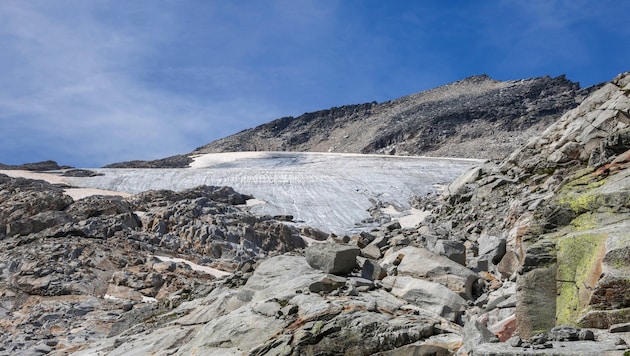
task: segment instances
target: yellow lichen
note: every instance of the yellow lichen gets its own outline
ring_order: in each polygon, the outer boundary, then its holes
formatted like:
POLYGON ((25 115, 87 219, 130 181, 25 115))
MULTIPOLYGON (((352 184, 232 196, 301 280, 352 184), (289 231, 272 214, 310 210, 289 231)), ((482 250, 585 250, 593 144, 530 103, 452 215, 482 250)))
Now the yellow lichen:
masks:
POLYGON ((597 188, 606 184, 607 180, 590 174, 585 174, 583 175, 578 175, 578 177, 564 185, 560 192, 559 192, 557 200, 560 205, 568 206, 571 210, 577 214, 581 214, 585 212, 595 210, 598 206, 598 195, 592 192, 597 188))
POLYGON ((590 213, 585 213, 580 215, 571 221, 571 225, 575 228, 575 231, 582 231, 589 230, 593 229, 597 227, 597 220, 594 214, 590 213))
POLYGON ((581 315, 588 304, 590 296, 590 291, 595 285, 601 273, 601 262, 604 252, 607 234, 578 234, 568 236, 559 240, 557 246, 558 256, 557 282, 556 316, 558 325, 563 324, 575 325, 581 315))

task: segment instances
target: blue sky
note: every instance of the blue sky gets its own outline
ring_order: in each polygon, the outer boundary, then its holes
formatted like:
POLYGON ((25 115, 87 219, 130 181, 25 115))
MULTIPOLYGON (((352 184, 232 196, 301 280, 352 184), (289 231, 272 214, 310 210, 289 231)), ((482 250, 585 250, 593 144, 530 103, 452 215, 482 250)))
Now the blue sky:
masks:
POLYGON ((618 73, 630 70, 630 27, 627 23, 630 2, 621 0, 434 1, 316 0, 144 0, 124 1, 92 0, 4 0, 0 2, 0 118, 1 127, 0 162, 14 164, 50 159, 77 167, 96 167, 109 163, 135 159, 154 159, 187 152, 211 141, 272 120, 341 105, 393 99, 484 72, 499 81, 562 74, 586 86, 612 79, 618 73))

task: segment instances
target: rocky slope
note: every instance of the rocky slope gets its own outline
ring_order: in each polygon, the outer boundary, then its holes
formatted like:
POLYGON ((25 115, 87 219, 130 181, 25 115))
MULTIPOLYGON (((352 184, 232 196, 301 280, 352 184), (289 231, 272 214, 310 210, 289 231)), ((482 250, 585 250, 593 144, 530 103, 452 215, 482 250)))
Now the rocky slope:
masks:
POLYGON ((136 323, 193 298, 213 280, 243 268, 248 271, 256 259, 306 246, 297 230, 268 217, 252 215, 235 206, 249 198, 230 189, 204 186, 176 193, 169 191, 149 191, 124 200, 118 197, 93 196, 75 201, 63 193, 64 188, 41 181, 0 176, 0 321, 3 331, 0 337, 0 354, 45 353, 55 350, 62 354, 76 350, 95 340, 116 334, 136 323))
POLYGON ((381 354, 386 355, 433 354, 517 355, 534 353, 567 355, 623 353, 630 334, 627 298, 630 262, 628 153, 630 149, 630 72, 599 89, 572 111, 501 163, 489 163, 472 170, 449 186, 442 199, 420 198, 416 203, 421 207, 434 206, 432 214, 419 228, 403 229, 395 223, 354 237, 330 238, 328 243, 262 261, 241 288, 215 284, 214 290, 206 296, 179 306, 143 331, 134 330, 93 344, 84 354, 162 353, 167 354, 381 354))
POLYGON ((625 354, 630 340, 630 135, 630 73, 622 74, 596 91, 542 133, 499 163, 487 163, 471 170, 448 186, 443 195, 416 198, 415 205, 432 213, 420 226, 404 229, 397 221, 354 236, 328 236, 308 228, 299 231, 270 217, 252 215, 240 206, 248 197, 229 189, 204 186, 182 192, 148 191, 125 199, 99 196, 73 201, 60 187, 42 182, 0 176, 0 290, 1 354, 160 355, 369 355, 529 354, 588 355, 625 354))
MULTIPOLYGON (((515 306, 515 326, 520 337, 529 338, 561 324, 592 328, 607 329, 616 324, 630 322, 630 169, 630 73, 625 73, 595 92, 579 106, 566 114, 556 123, 500 164, 488 163, 469 172, 449 187, 446 201, 423 228, 429 244, 460 243, 477 252, 466 256, 469 267, 490 272, 501 282, 516 280, 515 306)), ((490 320, 496 321, 502 317, 488 313, 490 320)))
POLYGON ((47 171, 64 169, 68 169, 73 167, 65 166, 59 166, 57 162, 51 160, 33 163, 28 163, 20 165, 7 165, 0 162, 0 170, 20 170, 41 171, 47 171))
POLYGON ((494 80, 485 75, 472 77, 430 90, 383 103, 371 103, 344 106, 305 114, 296 118, 285 117, 213 142, 197 149, 194 153, 237 151, 303 151, 373 153, 479 158, 502 158, 548 126, 567 110, 576 106, 593 88, 580 90, 579 84, 573 83, 562 77, 553 78, 545 77, 503 82, 494 80))

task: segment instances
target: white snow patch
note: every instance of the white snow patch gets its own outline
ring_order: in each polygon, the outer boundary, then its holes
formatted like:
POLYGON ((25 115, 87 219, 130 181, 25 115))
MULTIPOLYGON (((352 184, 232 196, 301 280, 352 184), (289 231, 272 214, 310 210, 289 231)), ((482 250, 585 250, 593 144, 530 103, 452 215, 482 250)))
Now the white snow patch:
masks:
POLYGON ((103 299, 118 301, 122 301, 124 299, 117 297, 107 294, 106 293, 103 297, 103 299))
POLYGON ((263 205, 267 203, 263 200, 257 199, 253 198, 255 199, 250 199, 246 201, 246 206, 252 206, 263 205))
MULTIPOLYGON (((152 297, 142 296, 142 300, 139 302, 146 303, 156 303, 158 302, 157 299, 156 299, 152 297)), ((125 299, 114 296, 109 294, 105 294, 103 297, 103 299, 111 300, 116 301, 124 301, 125 299)))
POLYGON ((424 219, 431 213, 428 211, 421 210, 413 208, 408 210, 408 214, 394 219, 399 222, 402 228, 413 228, 417 226, 424 221, 424 219))
POLYGON ((67 188, 69 189, 64 189, 64 193, 72 197, 75 201, 86 197, 96 195, 115 196, 119 196, 124 198, 132 196, 132 194, 123 192, 119 192, 108 190, 92 188, 67 188))
POLYGON ((144 296, 143 295, 141 303, 156 303, 158 302, 156 298, 144 296))
POLYGON ((0 173, 15 178, 22 178, 39 180, 43 180, 48 182, 52 184, 66 184, 70 185, 70 182, 64 177, 58 175, 47 173, 36 172, 23 170, 0 170, 0 173))
POLYGON ((210 267, 206 266, 202 266, 190 261, 183 259, 179 258, 175 258, 163 256, 157 256, 156 254, 155 258, 163 262, 169 261, 170 262, 180 263, 184 263, 191 267, 193 270, 212 275, 217 278, 221 278, 230 275, 231 273, 210 267))
POLYGON ((424 221, 424 220, 431 212, 427 211, 414 208, 408 209, 398 210, 394 205, 390 205, 380 210, 385 214, 391 216, 393 221, 398 221, 402 228, 413 228, 417 226, 424 221))

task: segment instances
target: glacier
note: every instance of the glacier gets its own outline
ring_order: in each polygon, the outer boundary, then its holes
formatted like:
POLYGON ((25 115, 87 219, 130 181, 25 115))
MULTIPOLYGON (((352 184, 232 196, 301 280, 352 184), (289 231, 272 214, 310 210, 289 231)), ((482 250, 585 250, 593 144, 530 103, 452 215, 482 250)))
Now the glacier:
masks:
POLYGON ((142 169, 124 168, 108 169, 102 168, 93 170, 104 175, 93 177, 63 177, 72 185, 87 188, 94 188, 131 193, 154 189, 181 190, 201 185, 230 186, 241 193, 256 197, 247 206, 254 214, 271 215, 292 215, 294 223, 308 225, 323 231, 340 235, 353 234, 370 229, 378 223, 372 220, 368 209, 376 205, 384 207, 383 211, 396 219, 411 214, 410 199, 415 196, 422 196, 436 191, 440 185, 448 184, 470 168, 479 164, 481 160, 442 158, 325 153, 265 152, 236 152, 198 155, 188 168, 170 168, 142 169))

